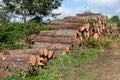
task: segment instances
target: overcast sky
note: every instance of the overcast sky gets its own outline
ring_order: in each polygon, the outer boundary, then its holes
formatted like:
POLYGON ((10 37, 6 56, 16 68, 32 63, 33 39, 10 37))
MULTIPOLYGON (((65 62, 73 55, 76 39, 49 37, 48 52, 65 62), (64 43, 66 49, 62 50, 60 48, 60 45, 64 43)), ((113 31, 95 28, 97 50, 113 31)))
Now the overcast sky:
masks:
POLYGON ((120 16, 120 0, 63 0, 61 8, 60 6, 59 9, 54 11, 55 12, 63 13, 61 14, 62 15, 57 18, 62 18, 66 16, 70 16, 75 15, 78 13, 82 13, 87 10, 89 10, 95 13, 101 13, 105 15, 111 16, 116 15, 120 16))

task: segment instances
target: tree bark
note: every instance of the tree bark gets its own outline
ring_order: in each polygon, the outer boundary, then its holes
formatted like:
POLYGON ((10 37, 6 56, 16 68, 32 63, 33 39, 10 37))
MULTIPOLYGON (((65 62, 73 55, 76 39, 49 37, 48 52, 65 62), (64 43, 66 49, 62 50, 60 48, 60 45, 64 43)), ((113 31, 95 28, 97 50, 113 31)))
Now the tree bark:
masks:
POLYGON ((71 49, 71 45, 67 44, 63 44, 55 43, 43 43, 35 42, 34 46, 32 47, 37 48, 45 48, 49 50, 64 50, 69 51, 71 49))
POLYGON ((75 37, 76 39, 78 32, 79 34, 78 30, 66 29, 62 29, 60 30, 49 30, 41 31, 39 34, 39 36, 47 36, 60 37, 75 37))

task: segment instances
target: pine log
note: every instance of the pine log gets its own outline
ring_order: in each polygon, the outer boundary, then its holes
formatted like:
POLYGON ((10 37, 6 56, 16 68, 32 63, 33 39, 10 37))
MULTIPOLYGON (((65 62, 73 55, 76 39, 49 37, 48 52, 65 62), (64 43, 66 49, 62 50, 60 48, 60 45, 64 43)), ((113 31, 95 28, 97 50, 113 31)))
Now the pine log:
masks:
POLYGON ((67 44, 63 44, 55 43, 43 43, 35 42, 34 46, 32 47, 37 48, 45 48, 49 50, 64 50, 69 51, 71 49, 71 45, 67 44))
POLYGON ((28 61, 29 64, 36 65, 37 61, 36 60, 36 56, 32 55, 29 57, 29 63, 28 61))
POLYGON ((47 36, 60 37, 75 37, 76 39, 78 32, 78 30, 66 29, 63 29, 59 30, 48 30, 42 31, 38 34, 41 36, 47 36))
POLYGON ((75 16, 82 18, 88 19, 101 20, 105 20, 104 16, 100 14, 78 14, 75 16))
POLYGON ((41 48, 37 49, 28 49, 16 50, 7 50, 3 52, 4 56, 6 54, 19 54, 17 55, 22 54, 30 54, 35 55, 40 54, 38 55, 43 55, 43 49, 41 48))
POLYGON ((46 62, 44 58, 39 56, 39 55, 36 56, 37 64, 37 65, 41 66, 45 65, 46 62))
POLYGON ((77 39, 73 37, 53 37, 49 36, 51 37, 47 36, 38 36, 35 40, 35 42, 41 42, 54 43, 58 43, 67 44, 71 44, 77 41, 77 39))
POLYGON ((96 41, 97 41, 101 38, 100 37, 99 33, 94 33, 93 35, 93 39, 96 41))
POLYGON ((27 69, 28 65, 28 64, 21 62, 8 61, 4 61, 0 60, 0 68, 10 68, 23 69, 27 69))
POLYGON ((63 24, 55 24, 57 25, 52 24, 52 26, 50 23, 49 28, 50 30, 54 30, 63 29, 70 29, 77 30, 78 29, 80 25, 83 25, 79 23, 65 23, 63 24))
POLYGON ((51 59, 53 55, 53 51, 49 51, 48 54, 47 58, 50 59, 51 59))
POLYGON ((87 22, 86 18, 82 18, 74 16, 69 16, 65 18, 61 21, 63 21, 71 23, 86 23, 87 22))
POLYGON ((22 62, 26 63, 29 62, 29 57, 32 55, 24 54, 11 54, 9 55, 4 55, 0 57, 1 60, 6 61, 11 61, 18 62, 22 62))
POLYGON ((48 55, 48 51, 45 47, 43 50, 44 54, 44 56, 47 56, 48 55))

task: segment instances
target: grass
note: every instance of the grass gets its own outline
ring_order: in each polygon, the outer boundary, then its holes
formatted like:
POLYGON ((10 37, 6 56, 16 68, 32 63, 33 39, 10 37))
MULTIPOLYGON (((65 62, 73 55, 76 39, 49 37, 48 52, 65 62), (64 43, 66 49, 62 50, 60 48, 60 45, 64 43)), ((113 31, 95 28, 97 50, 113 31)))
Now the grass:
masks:
POLYGON ((17 80, 58 80, 63 79, 61 80, 66 80, 64 77, 70 74, 67 73, 70 73, 75 70, 80 68, 75 67, 78 66, 82 63, 86 62, 88 63, 92 57, 93 58, 94 58, 98 56, 99 53, 100 52, 92 48, 86 49, 85 49, 80 48, 76 50, 67 54, 68 55, 62 55, 57 58, 54 60, 52 60, 49 62, 47 64, 43 69, 39 68, 41 69, 38 69, 38 75, 34 76, 26 77, 21 77, 14 75, 10 76, 6 78, 0 80, 12 80, 10 79, 17 80))
POLYGON ((93 70, 89 70, 82 72, 82 68, 79 67, 83 64, 88 64, 90 63, 92 59, 94 59, 98 57, 101 50, 101 49, 106 48, 104 47, 111 45, 109 44, 115 40, 119 39, 118 36, 113 37, 109 36, 111 37, 108 37, 99 42, 96 43, 92 42, 92 41, 86 44, 86 46, 77 48, 77 49, 71 52, 70 52, 66 55, 61 55, 55 59, 48 62, 44 68, 37 68, 37 75, 35 76, 30 76, 26 77, 24 76, 22 77, 14 75, 9 76, 3 79, 1 78, 0 80, 89 80, 89 78, 92 74, 93 75, 95 76, 97 73, 97 71, 93 70), (93 43, 94 43, 95 48, 91 48, 93 47, 93 43))

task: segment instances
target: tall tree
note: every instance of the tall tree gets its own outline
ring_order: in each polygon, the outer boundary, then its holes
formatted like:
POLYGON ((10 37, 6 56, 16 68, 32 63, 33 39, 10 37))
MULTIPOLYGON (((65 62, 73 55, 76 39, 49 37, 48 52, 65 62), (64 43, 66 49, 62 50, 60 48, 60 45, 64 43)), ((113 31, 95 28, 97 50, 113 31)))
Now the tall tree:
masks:
POLYGON ((9 22, 10 21, 10 17, 8 15, 5 10, 0 10, 0 24, 5 24, 9 22))
POLYGON ((120 20, 118 16, 116 15, 117 16, 113 16, 111 19, 111 21, 115 24, 116 24, 117 27, 120 27, 120 20))
POLYGON ((41 19, 46 16, 51 15, 52 17, 52 10, 55 9, 57 9, 60 5, 61 7, 61 4, 62 0, 3 0, 3 2, 2 7, 6 10, 7 10, 8 13, 13 13, 19 15, 21 15, 25 23, 28 16, 29 17, 35 17, 33 18, 38 17, 41 19))
POLYGON ((119 17, 118 16, 114 16, 110 19, 115 23, 119 23, 119 17))

